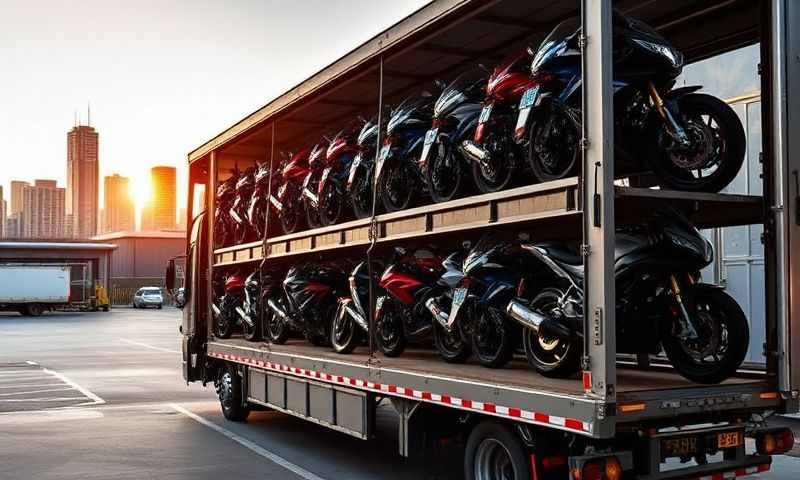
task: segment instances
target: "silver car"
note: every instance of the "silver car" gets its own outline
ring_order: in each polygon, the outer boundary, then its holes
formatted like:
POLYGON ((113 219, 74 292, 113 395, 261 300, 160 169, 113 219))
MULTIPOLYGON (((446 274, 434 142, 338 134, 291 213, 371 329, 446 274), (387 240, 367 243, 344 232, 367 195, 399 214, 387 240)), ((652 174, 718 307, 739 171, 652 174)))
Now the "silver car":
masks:
POLYGON ((133 299, 133 308, 140 308, 155 307, 159 309, 163 308, 163 296, 160 288, 156 287, 141 287, 136 293, 133 299))

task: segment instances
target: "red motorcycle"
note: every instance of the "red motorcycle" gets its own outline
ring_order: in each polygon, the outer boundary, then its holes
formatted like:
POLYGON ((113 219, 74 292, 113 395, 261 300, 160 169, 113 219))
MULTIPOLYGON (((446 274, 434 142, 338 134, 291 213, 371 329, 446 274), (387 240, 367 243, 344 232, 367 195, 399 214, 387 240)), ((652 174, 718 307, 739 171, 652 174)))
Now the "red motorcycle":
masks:
POLYGON ((427 250, 420 250, 408 255, 404 248, 397 247, 392 259, 379 280, 379 287, 386 293, 376 298, 375 309, 375 341, 380 350, 388 357, 395 357, 401 354, 409 341, 422 341, 432 337, 432 317, 426 305, 427 301, 441 294, 441 289, 437 283, 443 271, 442 259, 427 250))
MULTIPOLYGON (((254 178, 255 184, 250 200, 249 206, 247 212, 247 217, 253 231, 254 235, 257 239, 263 239, 266 234, 267 214, 272 211, 269 207, 269 195, 275 196, 281 184, 281 169, 280 162, 270 175, 269 162, 266 162, 258 164, 254 178)), ((275 220, 274 211, 271 220, 275 220)), ((271 231, 275 231, 274 222, 271 231)))
POLYGON ((322 222, 318 210, 318 190, 323 172, 326 166, 326 154, 330 141, 326 138, 324 138, 312 148, 308 158, 308 169, 302 187, 302 201, 305 211, 308 228, 317 228, 322 226, 322 222))
POLYGON ((214 332, 217 337, 222 338, 229 338, 231 335, 236 325, 241 323, 240 315, 237 309, 240 309, 245 299, 245 277, 237 272, 224 278, 224 281, 216 280, 215 290, 218 292, 217 300, 211 304, 214 320, 214 332))
POLYGON ((214 247, 219 248, 227 246, 232 243, 234 235, 234 227, 230 212, 236 197, 236 185, 240 176, 239 168, 235 168, 232 172, 231 176, 217 186, 216 195, 216 206, 214 214, 214 247))
POLYGON ((496 192, 508 187, 523 164, 523 153, 520 146, 514 140, 515 122, 518 116, 518 107, 523 94, 532 86, 534 81, 530 75, 530 54, 526 51, 495 68, 488 79, 485 98, 473 141, 466 140, 462 144, 462 151, 472 162, 472 170, 475 183, 482 193, 496 192))
POLYGON ((270 198, 270 202, 285 234, 290 234, 300 230, 302 223, 302 184, 309 172, 309 150, 305 148, 292 155, 286 155, 282 163, 280 186, 277 191, 270 198))
POLYGON ((351 164, 360 150, 358 142, 358 134, 364 122, 356 122, 351 126, 337 133, 331 141, 326 152, 325 167, 322 172, 317 191, 317 209, 321 224, 326 226, 338 223, 345 217, 346 199, 345 187, 351 164))

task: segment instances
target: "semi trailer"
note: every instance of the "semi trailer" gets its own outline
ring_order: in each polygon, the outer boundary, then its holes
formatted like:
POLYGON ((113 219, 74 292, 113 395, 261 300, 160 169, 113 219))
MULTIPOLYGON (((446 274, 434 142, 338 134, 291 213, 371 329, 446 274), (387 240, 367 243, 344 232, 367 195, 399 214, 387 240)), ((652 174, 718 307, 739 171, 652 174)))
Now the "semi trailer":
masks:
POLYGON ((23 315, 30 316, 38 316, 46 311, 64 307, 70 304, 70 267, 55 265, 12 265, 2 264, 0 268, 0 311, 16 311, 23 315))
MULTIPOLYGON (((730 478, 768 471, 773 457, 794 447, 790 430, 770 426, 769 415, 799 411, 800 343, 791 336, 800 321, 800 261, 800 205, 797 178, 800 162, 797 128, 800 92, 800 5, 790 0, 675 2, 616 1, 612 6, 645 21, 674 42, 691 63, 746 45, 761 45, 762 143, 747 146, 762 159, 762 195, 672 191, 616 181, 613 118, 611 1, 438 0, 428 4, 189 153, 188 219, 182 331, 183 371, 186 382, 214 383, 226 418, 241 422, 252 408, 280 411, 367 441, 376 432, 376 407, 388 403, 394 408, 399 427, 398 453, 416 457, 436 438, 463 438, 465 478, 564 479, 580 480, 730 478), (372 115, 443 76, 453 77, 476 64, 497 62, 503 55, 541 40, 560 20, 578 15, 582 21, 583 107, 580 173, 576 176, 387 213, 284 235, 269 219, 263 239, 215 249, 215 191, 232 171, 267 162, 276 166, 279 151, 293 149, 356 115, 372 115), (237 334, 225 339, 215 334, 215 279, 227 272, 285 271, 293 265, 310 260, 379 257, 397 246, 436 244, 453 246, 488 233, 509 238, 576 240, 586 275, 581 375, 571 379, 540 376, 515 359, 507 368, 491 370, 472 362, 456 365, 443 362, 422 345, 396 357, 381 356, 369 341, 347 356, 296 338, 281 345, 247 341, 237 334), (754 225, 763 228, 765 313, 764 370, 742 372, 720 383, 707 386, 690 382, 652 356, 624 357, 615 348, 614 227, 631 224, 663 204, 682 210, 698 228, 754 225), (194 205, 195 192, 203 189, 203 201, 194 205)), ((173 260, 167 267, 167 287, 174 285, 175 269, 173 260)))

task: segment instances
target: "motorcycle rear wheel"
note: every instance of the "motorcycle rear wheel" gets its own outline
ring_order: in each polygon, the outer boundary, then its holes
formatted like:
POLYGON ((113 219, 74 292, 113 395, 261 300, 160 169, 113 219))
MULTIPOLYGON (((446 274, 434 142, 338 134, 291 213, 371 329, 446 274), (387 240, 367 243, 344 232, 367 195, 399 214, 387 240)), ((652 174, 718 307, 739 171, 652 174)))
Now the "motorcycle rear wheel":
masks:
POLYGON ((695 315, 695 322, 699 338, 712 343, 713 351, 708 352, 708 346, 703 343, 704 350, 700 352, 685 340, 669 331, 662 340, 663 348, 676 371, 689 380, 705 384, 717 384, 732 376, 744 360, 749 346, 749 328, 746 317, 737 302, 729 295, 720 289, 705 285, 699 284, 683 290, 684 302, 690 315, 695 315), (709 356, 714 361, 708 362, 709 356))
POLYGON ((501 312, 493 307, 476 309, 475 324, 472 331, 472 348, 481 364, 490 368, 500 368, 509 363, 513 356, 514 342, 511 327, 501 312))
POLYGON ((320 223, 324 226, 334 225, 342 221, 344 216, 345 203, 344 199, 336 186, 334 182, 328 182, 319 196, 320 203, 318 209, 320 219, 320 223))
POLYGON ((510 187, 515 179, 515 175, 519 169, 520 157, 519 147, 515 144, 511 138, 513 131, 509 132, 508 129, 497 126, 498 131, 490 130, 483 143, 484 148, 488 149, 491 155, 486 164, 479 161, 472 161, 472 174, 475 185, 481 193, 491 193, 503 190, 510 187))
POLYGON ((371 217, 372 211, 373 195, 371 185, 371 179, 366 175, 357 175, 354 179, 350 193, 351 203, 355 217, 361 219, 371 217))
POLYGON ((649 158, 653 159, 653 168, 661 185, 668 188, 684 191, 694 191, 716 193, 725 188, 737 175, 743 164, 746 151, 746 137, 742 124, 734 110, 726 103, 712 95, 693 93, 678 99, 680 112, 687 132, 699 145, 695 145, 697 151, 680 153, 676 150, 671 153, 663 147, 664 142, 656 140, 650 142, 649 158))
MULTIPOLYGON (((570 376, 578 372, 580 359, 579 346, 574 338, 568 341, 548 335, 543 332, 537 333, 526 327, 523 333, 523 345, 527 360, 530 366, 542 375, 548 377, 561 378, 570 376)), ((531 303, 531 309, 549 316, 558 308, 558 302, 563 295, 560 290, 553 288, 547 288, 538 294, 531 303)))
POLYGON ((350 354, 356 347, 360 340, 360 333, 356 324, 348 314, 345 308, 345 304, 340 302, 331 328, 330 342, 335 352, 341 354, 350 354))
POLYGON ((459 332, 447 332, 435 319, 433 322, 433 334, 435 346, 442 359, 449 363, 463 363, 471 356, 471 345, 463 340, 459 332))
MULTIPOLYGON (((272 343, 280 345, 286 343, 290 334, 290 329, 285 319, 276 314, 266 306, 265 321, 266 332, 269 339, 272 343)), ((278 298, 277 302, 281 307, 285 309, 285 303, 282 298, 278 298)))
POLYGON ((227 295, 222 300, 220 307, 220 314, 215 317, 215 333, 217 337, 225 339, 231 337, 235 324, 234 315, 237 315, 234 309, 236 305, 227 295))
MULTIPOLYGON (((406 346, 407 340, 404 333, 402 313, 399 309, 389 305, 386 305, 380 317, 375 320, 375 343, 383 354, 388 357, 396 357, 402 354, 406 346)), ((386 302, 390 301, 387 298, 386 302)))
POLYGON ((291 234, 301 230, 301 206, 296 204, 296 200, 293 202, 287 202, 283 209, 279 214, 279 217, 284 234, 291 234))

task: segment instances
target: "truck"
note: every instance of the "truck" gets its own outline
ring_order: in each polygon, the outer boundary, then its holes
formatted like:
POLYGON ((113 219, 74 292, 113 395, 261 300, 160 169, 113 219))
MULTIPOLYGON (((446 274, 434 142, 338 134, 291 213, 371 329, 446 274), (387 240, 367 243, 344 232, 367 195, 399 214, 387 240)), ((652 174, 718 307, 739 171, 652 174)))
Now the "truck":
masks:
MULTIPOLYGON (((759 44, 763 136, 748 148, 762 166, 759 195, 689 192, 639 187, 615 181, 612 67, 611 0, 552 2, 541 0, 434 0, 189 153, 187 245, 181 324, 184 380, 215 384, 226 419, 242 421, 251 409, 277 410, 367 441, 375 435, 377 406, 388 403, 396 410, 399 455, 416 458, 438 439, 462 439, 465 479, 565 479, 580 480, 730 478, 768 471, 773 457, 793 447, 790 430, 769 425, 769 415, 798 412, 800 392, 800 341, 791 338, 800 321, 800 195, 797 178, 800 167, 800 104, 800 3, 789 0, 678 2, 614 1, 614 7, 637 17, 669 37, 691 63, 747 45, 759 44), (442 76, 453 76, 482 62, 491 63, 544 37, 559 21, 577 15, 581 18, 583 122, 580 172, 577 176, 388 213, 281 236, 269 222, 262 240, 215 249, 215 191, 232 170, 267 162, 275 166, 280 150, 290 149, 359 114, 372 115, 442 76), (572 238, 578 242, 586 274, 584 336, 580 375, 576 378, 547 378, 513 362, 510 368, 490 370, 470 362, 462 365, 445 364, 424 348, 412 349, 397 357, 380 356, 370 343, 345 356, 299 340, 280 345, 249 342, 240 337, 220 338, 213 331, 214 276, 232 271, 281 270, 307 260, 385 255, 393 246, 434 242, 453 245, 488 232, 509 237, 524 233, 534 238, 572 238), (765 317, 764 369, 743 371, 719 384, 691 383, 651 356, 631 358, 617 354, 615 341, 614 234, 616 225, 629 224, 665 203, 682 210, 699 229, 748 225, 763 229, 765 317), (203 190, 202 201, 194 205, 195 192, 203 190)), ((167 265, 167 287, 174 285, 174 261, 167 265)))
POLYGON ((17 265, 1 264, 0 269, 0 311, 16 311, 25 316, 38 316, 45 312, 69 305, 70 301, 70 266, 28 265, 17 265))

